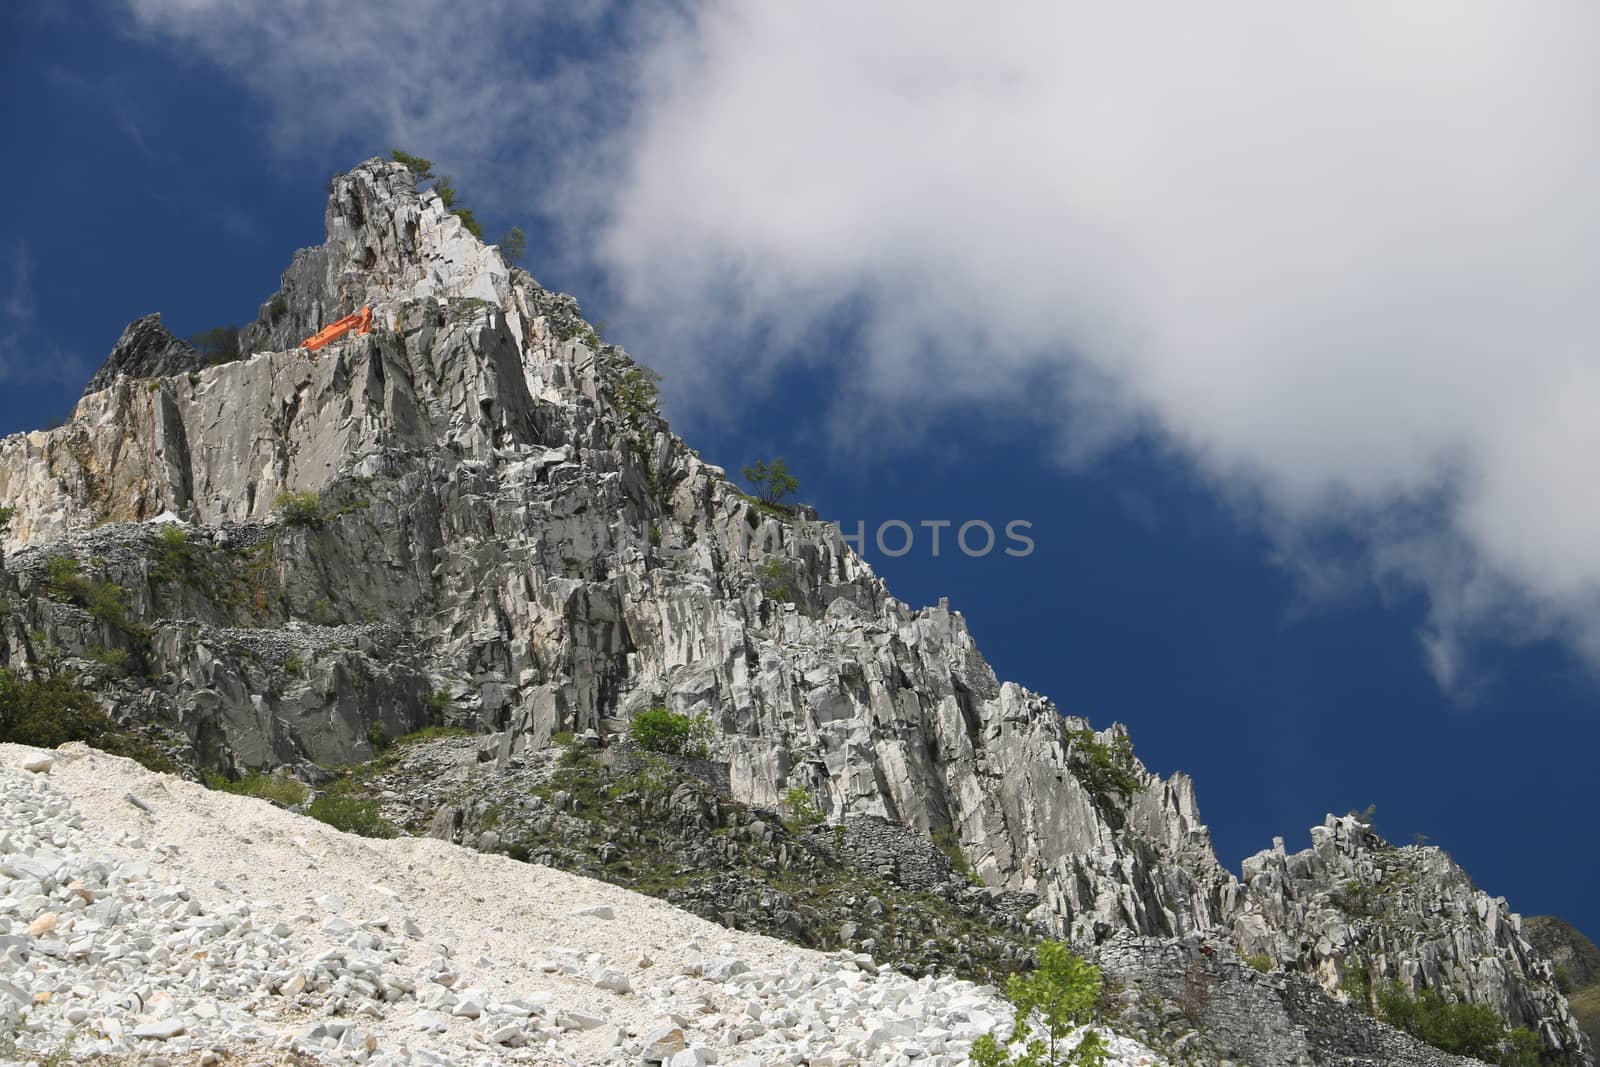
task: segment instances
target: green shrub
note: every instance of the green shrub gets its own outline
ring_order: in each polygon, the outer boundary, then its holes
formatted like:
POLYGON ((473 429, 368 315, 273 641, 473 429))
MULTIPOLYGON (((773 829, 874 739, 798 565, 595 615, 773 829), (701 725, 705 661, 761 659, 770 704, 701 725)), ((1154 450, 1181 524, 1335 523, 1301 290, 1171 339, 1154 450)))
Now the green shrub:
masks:
MULTIPOLYGON (((615 402, 618 409, 624 413, 635 430, 641 429, 644 417, 659 414, 659 384, 661 377, 658 373, 647 367, 637 365, 627 368, 618 378, 614 390, 615 402)), ((598 348, 600 341, 596 333, 594 347, 598 348)))
POLYGON ((959 834, 953 827, 946 827, 933 831, 932 840, 935 845, 947 858, 955 871, 973 885, 980 886, 984 884, 981 877, 972 866, 962 849, 959 834))
POLYGON ((281 806, 293 808, 303 803, 307 794, 306 785, 290 777, 257 772, 236 781, 231 781, 219 774, 207 773, 202 778, 209 789, 268 800, 281 806))
POLYGON ((409 154, 394 147, 391 151, 391 159, 404 165, 410 172, 413 183, 419 184, 434 179, 432 169, 433 165, 431 161, 421 157, 409 154))
POLYGON ((677 780, 674 770, 658 756, 648 753, 640 760, 631 773, 621 778, 606 791, 612 800, 618 800, 631 794, 637 798, 636 816, 639 828, 643 830, 650 806, 669 795, 677 780))
POLYGON ((792 589, 786 580, 787 574, 784 561, 775 558, 768 561, 759 568, 758 573, 761 579, 762 592, 771 599, 777 601, 790 602, 794 600, 792 589))
POLYGON ((381 753, 389 747, 392 742, 381 724, 374 723, 366 730, 366 738, 375 753, 381 753))
POLYGON ((451 692, 443 687, 432 692, 427 698, 427 705, 435 711, 441 711, 448 707, 452 701, 451 692))
POLYGON ((785 826, 793 830, 821 824, 825 817, 820 807, 805 788, 796 785, 788 788, 782 797, 782 808, 785 815, 785 826))
POLYGON ((61 556, 51 556, 47 562, 47 593, 52 599, 67 601, 73 598, 79 591, 83 580, 80 566, 75 558, 61 556))
POLYGON ((629 725, 629 734, 634 743, 647 751, 661 754, 703 759, 709 755, 709 745, 714 732, 708 716, 703 711, 692 716, 673 712, 665 707, 652 707, 635 715, 629 725))
POLYGON ((1260 953, 1251 955, 1246 958, 1246 962, 1254 969, 1262 974, 1270 972, 1272 968, 1272 962, 1269 956, 1260 953))
POLYGON ((237 360, 241 358, 239 338, 239 328, 235 325, 215 327, 189 337, 189 343, 206 358, 207 364, 212 366, 237 360))
POLYGON ((86 650, 86 658, 117 671, 122 671, 126 669, 130 655, 125 649, 100 646, 93 646, 86 650))
POLYGON ((438 194, 447 211, 461 219, 465 228, 481 241, 485 238, 482 226, 476 220, 471 209, 458 205, 458 195, 451 178, 446 175, 440 175, 435 180, 433 191, 438 194))
POLYGON ((1103 1067, 1108 1050, 1104 1040, 1093 1030, 1086 1031, 1077 1046, 1067 1049, 1065 1039, 1078 1027, 1091 1022, 1103 983, 1099 970, 1076 955, 1060 942, 1046 941, 1038 948, 1038 969, 1027 975, 1013 975, 1009 980, 1005 995, 1015 1008, 1014 1027, 1008 1045, 1024 1044, 1019 1056, 988 1034, 976 1040, 971 1050, 971 1062, 978 1067, 1001 1067, 1012 1063, 1020 1067, 1103 1067))
POLYGON ((142 737, 118 729, 91 693, 79 687, 69 673, 55 673, 24 680, 8 669, 0 668, 0 741, 51 749, 70 741, 80 741, 109 753, 134 759, 151 770, 170 773, 179 769, 167 756, 142 737))
POLYGON ((60 673, 24 680, 8 669, 0 668, 0 741, 52 749, 70 741, 81 741, 94 745, 117 729, 93 695, 77 686, 70 674, 60 673))
POLYGON ((292 654, 285 659, 283 666, 283 670, 289 674, 299 674, 303 668, 303 664, 298 655, 292 654))
POLYGON ((1355 1005, 1364 1012, 1371 1013, 1373 1006, 1371 972, 1365 964, 1358 962, 1350 965, 1345 971, 1339 982, 1339 988, 1347 994, 1355 1005))
POLYGON ((313 801, 307 811, 311 817, 342 831, 372 838, 391 838, 398 835, 394 826, 381 816, 376 802, 350 797, 323 795, 313 801))
POLYGON ((96 620, 140 642, 149 640, 149 630, 132 622, 128 617, 130 598, 129 591, 115 582, 95 580, 83 574, 77 561, 69 557, 53 556, 48 561, 47 594, 53 599, 83 608, 96 620))
POLYGON ((1099 741, 1092 730, 1085 727, 1063 731, 1070 754, 1069 765, 1075 775, 1098 802, 1108 802, 1114 794, 1125 803, 1145 788, 1137 769, 1131 741, 1126 734, 1116 734, 1109 744, 1099 741))
POLYGON ((175 582, 186 578, 195 570, 197 562, 195 551, 189 540, 188 532, 181 527, 169 524, 162 527, 156 547, 156 561, 150 572, 151 579, 160 581, 175 582))
POLYGON ((1380 889, 1376 886, 1369 885, 1357 879, 1351 879, 1342 884, 1333 897, 1333 903, 1347 914, 1356 917, 1371 917, 1379 915, 1385 910, 1386 903, 1380 889))
POLYGON ((1524 1028, 1509 1029, 1496 1011, 1489 1005, 1451 1002, 1434 989, 1423 989, 1414 998, 1397 982, 1392 982, 1377 992, 1378 1014, 1382 1020, 1441 1050, 1463 1056, 1514 1067, 1537 1063, 1542 1047, 1536 1035, 1524 1028))
POLYGON ((785 506, 785 499, 797 493, 799 489, 799 481, 788 472, 785 460, 780 457, 769 461, 759 458, 754 464, 742 467, 742 475, 756 488, 760 501, 768 505, 778 507, 785 506))
POLYGON ((421 741, 448 738, 473 736, 471 731, 462 727, 438 725, 430 725, 395 738, 391 743, 391 747, 406 745, 421 741))
POLYGON ((321 526, 326 518, 319 494, 311 491, 286 491, 278 493, 274 501, 274 509, 282 523, 287 525, 313 528, 321 526))
POLYGON ((0 506, 0 538, 7 536, 16 514, 16 507, 7 505, 5 506, 0 506))

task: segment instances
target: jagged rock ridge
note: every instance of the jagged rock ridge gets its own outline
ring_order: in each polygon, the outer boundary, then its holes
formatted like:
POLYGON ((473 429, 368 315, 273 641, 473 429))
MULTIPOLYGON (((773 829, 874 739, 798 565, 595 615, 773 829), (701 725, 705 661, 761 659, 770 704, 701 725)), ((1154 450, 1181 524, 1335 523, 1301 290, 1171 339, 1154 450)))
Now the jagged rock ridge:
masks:
MULTIPOLYGON (((636 365, 587 329, 572 298, 549 292, 476 239, 399 165, 375 159, 334 180, 324 246, 297 253, 279 291, 241 335, 244 361, 173 375, 135 377, 157 365, 135 361, 81 401, 68 426, 0 441, 0 497, 19 506, 3 586, 17 607, 0 626, 7 663, 127 646, 153 684, 86 662, 90 677, 119 716, 157 725, 204 765, 230 769, 347 764, 370 755, 373 730, 401 733, 429 718, 428 693, 448 694, 448 715, 492 735, 486 751, 504 762, 562 730, 617 735, 635 711, 657 704, 711 712, 734 798, 770 806, 792 785, 807 789, 830 815, 876 815, 926 832, 949 831, 989 886, 1038 895, 1040 921, 1084 943, 1126 932, 1149 937, 1239 938, 1332 984, 1348 962, 1369 961, 1371 947, 1302 927, 1316 916, 1259 868, 1242 884, 1217 863, 1188 777, 1155 778, 1129 802, 1094 794, 1071 770, 1061 714, 1049 700, 994 677, 957 612, 901 604, 829 524, 761 508, 677 438, 628 385, 636 365), (150 633, 122 628, 46 596, 50 555, 73 555, 128 592, 130 612, 150 633), (295 347, 300 338, 362 305, 373 306, 375 330, 314 353, 295 347), (320 493, 325 515, 304 526, 274 521, 274 501, 286 490, 320 493), (165 515, 187 523, 187 547, 163 567, 159 530, 143 523, 165 515)), ((1468 987, 1517 1023, 1535 1024, 1570 1063, 1587 1054, 1558 994, 1544 995, 1548 966, 1523 950, 1503 901, 1472 898, 1471 941, 1494 951, 1498 978, 1468 987)), ((1461 927, 1433 925, 1403 951, 1430 959, 1461 927)), ((1399 966, 1400 977, 1425 981, 1456 969, 1399 966)), ((1293 870, 1294 885, 1323 874, 1293 870)))
POLYGON ((106 360, 90 379, 84 390, 85 395, 108 388, 120 375, 146 378, 171 376, 199 369, 207 364, 205 357, 187 342, 173 335, 163 324, 161 314, 157 312, 139 318, 127 326, 106 360))

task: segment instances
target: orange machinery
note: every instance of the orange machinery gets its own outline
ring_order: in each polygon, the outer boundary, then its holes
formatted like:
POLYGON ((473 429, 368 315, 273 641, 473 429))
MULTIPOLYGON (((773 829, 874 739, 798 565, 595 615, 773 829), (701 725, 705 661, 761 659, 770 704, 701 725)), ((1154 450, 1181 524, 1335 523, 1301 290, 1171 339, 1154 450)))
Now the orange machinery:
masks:
POLYGON ((362 334, 371 333, 372 308, 364 306, 357 312, 347 316, 325 327, 313 336, 303 341, 301 346, 314 351, 352 331, 362 334))

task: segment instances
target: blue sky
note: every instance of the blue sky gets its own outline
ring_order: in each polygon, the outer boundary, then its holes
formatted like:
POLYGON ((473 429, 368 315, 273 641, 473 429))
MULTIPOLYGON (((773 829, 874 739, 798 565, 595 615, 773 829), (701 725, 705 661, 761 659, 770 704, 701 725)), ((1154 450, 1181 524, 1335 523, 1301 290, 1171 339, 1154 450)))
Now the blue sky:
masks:
POLYGON ((530 233, 529 268, 546 285, 572 292, 635 357, 664 370, 666 411, 694 447, 733 470, 755 456, 783 454, 824 516, 846 523, 1027 520, 1036 547, 1029 557, 932 555, 926 533, 905 557, 868 556, 901 598, 918 605, 949 596, 998 670, 1100 724, 1123 721, 1152 769, 1192 773, 1221 857, 1232 866, 1279 834, 1296 849, 1325 812, 1377 804, 1379 829, 1401 843, 1423 832, 1524 914, 1553 912, 1600 931, 1592 779, 1600 713, 1595 665, 1600 532, 1591 484, 1596 376, 1595 260, 1594 153, 1575 143, 1600 94, 1561 42, 1586 39, 1577 5, 1509 25, 1481 12, 1440 35, 1419 22, 1278 26, 1266 4, 1237 8, 1280 48, 1231 55, 1244 33, 1095 22, 1037 27, 1020 37, 944 15, 902 22, 823 4, 801 21, 728 7, 488 4, 472 25, 425 0, 366 15, 307 1, 259 23, 245 4, 25 4, 1 16, 10 208, 0 226, 0 433, 58 420, 127 322, 156 309, 180 335, 252 318, 295 248, 319 242, 327 176, 395 144, 436 159, 494 235, 517 223, 530 233))

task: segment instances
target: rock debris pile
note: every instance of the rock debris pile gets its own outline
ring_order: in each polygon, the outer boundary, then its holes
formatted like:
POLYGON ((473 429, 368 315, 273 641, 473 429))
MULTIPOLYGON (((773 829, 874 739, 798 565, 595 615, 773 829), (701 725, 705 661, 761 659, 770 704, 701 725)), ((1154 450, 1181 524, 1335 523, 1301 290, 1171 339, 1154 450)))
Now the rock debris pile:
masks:
MULTIPOLYGON (((0 745, 0 1005, 12 1059, 162 1056, 171 1063, 276 1062, 291 1051, 320 1061, 383 1064, 569 1063, 958 1065, 977 1035, 1007 1028, 1008 1008, 992 989, 953 979, 915 979, 879 970, 867 955, 811 953, 767 938, 724 930, 656 901, 595 882, 427 840, 357 839, 251 799, 215 793, 78 745, 52 752, 0 745)), ((1132 1066, 1159 1062, 1137 1043, 1115 1036, 1113 1063, 1132 1066)))

